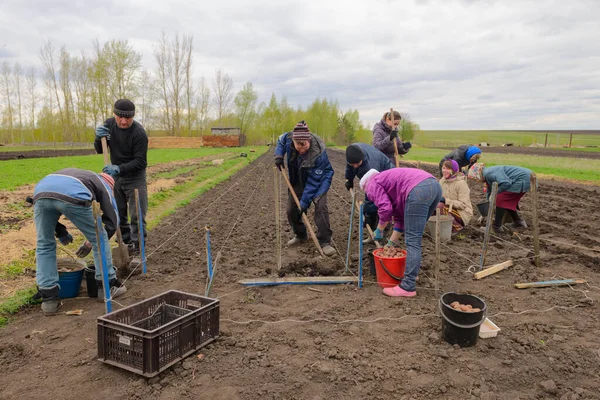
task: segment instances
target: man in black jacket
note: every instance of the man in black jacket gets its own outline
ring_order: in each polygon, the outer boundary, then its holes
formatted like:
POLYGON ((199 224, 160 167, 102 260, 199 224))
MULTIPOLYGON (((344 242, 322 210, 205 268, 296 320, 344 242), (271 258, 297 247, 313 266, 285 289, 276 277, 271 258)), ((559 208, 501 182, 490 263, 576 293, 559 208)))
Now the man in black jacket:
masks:
POLYGON ((133 119, 135 112, 135 104, 126 98, 115 101, 114 108, 114 117, 106 120, 103 126, 99 126, 96 130, 96 138, 94 144, 97 153, 102 153, 101 138, 106 138, 108 143, 111 164, 104 167, 103 172, 110 174, 115 180, 114 192, 117 203, 120 221, 120 229, 125 243, 129 245, 133 253, 139 253, 138 214, 133 190, 138 189, 140 202, 142 210, 142 221, 144 234, 147 234, 145 218, 148 206, 146 174, 147 161, 148 139, 146 132, 142 125, 133 119), (130 217, 130 223, 128 217, 128 210, 130 217))

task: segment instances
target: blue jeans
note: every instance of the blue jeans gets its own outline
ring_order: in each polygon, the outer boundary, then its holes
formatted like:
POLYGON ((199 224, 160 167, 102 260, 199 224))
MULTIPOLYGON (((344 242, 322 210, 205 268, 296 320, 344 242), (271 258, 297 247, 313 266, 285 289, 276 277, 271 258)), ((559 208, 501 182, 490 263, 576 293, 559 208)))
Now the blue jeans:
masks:
MULTIPOLYGON (((54 199, 43 198, 36 201, 34 205, 34 221, 36 226, 37 236, 36 258, 37 262, 36 275, 37 284, 40 289, 49 289, 58 286, 59 277, 57 265, 56 244, 54 233, 56 225, 61 215, 65 215, 84 235, 93 246, 93 255, 96 268, 96 279, 102 280, 101 266, 95 229, 92 207, 79 206, 54 199)), ((110 280, 116 277, 116 272, 113 266, 111 253, 106 232, 102 225, 101 234, 104 245, 104 255, 110 280)))
POLYGON ((442 190, 440 185, 435 178, 428 178, 413 188, 408 196, 404 212, 405 238, 407 253, 405 274, 400 284, 401 288, 407 291, 414 291, 416 288, 416 279, 421 265, 422 245, 422 238, 426 224, 429 218, 434 212, 442 196, 442 190))

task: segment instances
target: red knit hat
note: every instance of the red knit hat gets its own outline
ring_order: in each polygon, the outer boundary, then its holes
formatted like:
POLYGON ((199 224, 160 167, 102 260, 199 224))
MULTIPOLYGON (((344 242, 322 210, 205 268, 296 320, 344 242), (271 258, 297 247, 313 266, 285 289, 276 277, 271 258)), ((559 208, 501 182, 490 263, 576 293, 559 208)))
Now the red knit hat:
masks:
POLYGON ((114 186, 115 182, 113 177, 111 175, 104 173, 100 173, 98 174, 114 191, 114 186))
POLYGON ((294 128, 293 130, 292 137, 293 140, 302 141, 310 141, 312 138, 310 131, 305 121, 303 120, 299 122, 298 122, 294 128))

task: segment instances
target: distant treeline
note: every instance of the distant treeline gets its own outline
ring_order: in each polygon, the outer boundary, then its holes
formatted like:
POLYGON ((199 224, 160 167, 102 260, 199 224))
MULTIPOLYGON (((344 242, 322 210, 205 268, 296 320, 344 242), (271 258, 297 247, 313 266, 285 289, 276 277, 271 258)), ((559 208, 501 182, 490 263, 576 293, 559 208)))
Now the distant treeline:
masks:
MULTIPOLYGON (((247 138, 249 144, 273 142, 278 135, 292 129, 298 120, 306 120, 311 130, 323 137, 324 141, 342 145, 358 140, 370 142, 372 127, 362 126, 358 110, 343 111, 336 100, 317 98, 306 108, 290 106, 285 96, 278 98, 273 92, 269 102, 257 104, 258 94, 250 81, 235 94, 233 79, 221 69, 216 70, 211 81, 194 77, 193 35, 168 37, 164 32, 152 49, 157 67, 153 70, 142 69, 142 54, 134 50, 127 40, 113 40, 102 44, 96 39, 93 54, 70 54, 63 45, 58 50, 51 41, 44 42, 38 54, 44 69, 39 71, 32 67, 25 71, 18 62, 10 66, 5 60, 0 69, 0 143, 29 144, 69 142, 87 142, 93 140, 95 127, 112 115, 112 105, 117 98, 129 98, 136 103, 136 120, 143 124, 150 135, 193 136, 209 134, 211 127, 238 127, 247 138)), ((403 114, 402 136, 409 141, 418 129, 407 114, 403 114)))

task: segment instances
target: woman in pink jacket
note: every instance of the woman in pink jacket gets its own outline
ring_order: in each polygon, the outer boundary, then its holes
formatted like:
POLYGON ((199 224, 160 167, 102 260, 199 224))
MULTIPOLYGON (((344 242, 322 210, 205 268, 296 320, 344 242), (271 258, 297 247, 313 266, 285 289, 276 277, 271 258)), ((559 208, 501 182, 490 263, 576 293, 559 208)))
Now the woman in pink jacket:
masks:
POLYGON ((442 196, 442 190, 438 181, 434 176, 420 169, 408 168, 395 168, 386 171, 380 172, 373 169, 367 172, 360 181, 360 187, 368 197, 378 207, 379 223, 374 233, 376 241, 383 238, 383 231, 393 218, 395 222, 393 232, 387 245, 397 246, 402 232, 404 231, 407 254, 405 275, 398 286, 383 289, 384 294, 395 297, 412 297, 416 295, 416 279, 421 265, 422 238, 426 223, 435 210, 442 196))

